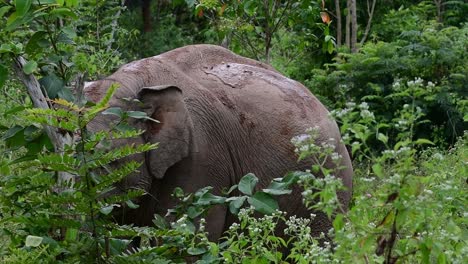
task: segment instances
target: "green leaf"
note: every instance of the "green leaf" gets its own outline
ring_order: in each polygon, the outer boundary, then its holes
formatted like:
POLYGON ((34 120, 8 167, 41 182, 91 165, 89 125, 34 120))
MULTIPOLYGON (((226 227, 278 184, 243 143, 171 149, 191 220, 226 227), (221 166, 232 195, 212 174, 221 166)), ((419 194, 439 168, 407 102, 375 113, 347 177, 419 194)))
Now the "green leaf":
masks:
POLYGON ((378 133, 377 138, 378 140, 386 144, 388 141, 388 137, 381 133, 378 133))
POLYGON ((274 195, 282 195, 289 194, 293 191, 292 190, 284 189, 263 189, 262 191, 269 194, 274 195))
POLYGON ((50 43, 46 37, 47 36, 47 32, 43 31, 38 31, 33 34, 33 35, 29 40, 25 48, 25 52, 29 54, 36 54, 41 52, 42 51, 41 47, 42 48, 46 47, 50 43))
POLYGON ((377 177, 382 177, 384 176, 383 169, 381 165, 382 164, 377 163, 373 165, 372 164, 372 169, 375 175, 379 176, 377 177))
POLYGON ((13 52, 14 46, 13 44, 4 44, 0 45, 0 54, 2 53, 6 53, 13 52))
POLYGON ((237 184, 230 187, 230 189, 225 193, 228 195, 236 189, 238 188, 238 185, 237 184))
POLYGON ((4 16, 12 7, 13 6, 4 6, 0 8, 0 18, 4 16))
POLYGON ((164 218, 158 214, 154 214, 154 219, 152 221, 155 226, 161 229, 167 229, 169 225, 168 224, 164 218))
POLYGON ((239 191, 247 195, 252 195, 253 191, 255 187, 258 182, 258 179, 254 174, 250 173, 242 177, 239 183, 238 187, 239 191))
POLYGON ((134 209, 139 208, 139 205, 138 205, 134 203, 130 200, 128 200, 125 202, 129 208, 134 209))
POLYGON ((0 64, 0 88, 4 85, 8 77, 8 68, 4 65, 0 64))
POLYGON ((16 12, 18 15, 20 17, 24 16, 29 10, 31 6, 32 2, 32 0, 16 0, 15 3, 16 8, 16 12))
POLYGON ((60 91, 65 88, 65 83, 58 77, 54 74, 52 73, 51 75, 47 76, 44 77, 39 80, 39 82, 44 89, 46 91, 49 98, 53 99, 57 98, 60 91))
POLYGON ((37 68, 37 62, 33 61, 29 61, 24 65, 23 69, 24 73, 28 74, 32 74, 37 68))
POLYGON ((415 142, 415 144, 420 145, 424 144, 435 145, 433 142, 427 139, 419 138, 421 139, 417 139, 415 142))
POLYGON ((159 121, 148 116, 145 112, 137 111, 128 111, 126 112, 128 116, 129 117, 137 119, 145 119, 150 120, 157 123, 161 123, 159 121))
POLYGON ((204 194, 196 201, 196 204, 204 205, 221 204, 225 202, 227 198, 223 197, 214 195, 211 193, 208 192, 204 194))
POLYGON ((242 196, 238 197, 231 197, 226 200, 231 202, 229 204, 229 209, 231 213, 235 215, 238 214, 239 210, 243 205, 247 198, 247 196, 242 196))
POLYGON ((199 216, 204 212, 204 209, 202 207, 196 206, 189 206, 187 210, 187 215, 190 219, 194 219, 199 216))
POLYGON ((121 239, 113 238, 109 238, 109 242, 111 254, 114 255, 119 255, 125 252, 125 251, 128 247, 128 245, 133 241, 129 239, 121 239))
POLYGON ((289 189, 290 186, 298 181, 299 177, 296 173, 289 173, 288 175, 282 178, 275 179, 275 180, 271 182, 269 186, 265 189, 262 190, 265 192, 274 195, 280 195, 289 194, 293 191, 289 189))
POLYGON ((107 115, 114 115, 120 117, 122 117, 124 113, 120 107, 113 107, 109 108, 102 112, 102 114, 107 115))
POLYGON ((205 248, 199 247, 190 247, 187 251, 187 253, 193 256, 196 255, 200 255, 206 252, 207 250, 205 248))
POLYGON ((439 264, 443 264, 447 263, 446 256, 444 252, 441 252, 438 257, 437 259, 437 263, 439 264))
POLYGON ((66 231, 65 240, 68 241, 73 241, 77 240, 78 236, 78 229, 74 228, 68 228, 66 231))
POLYGON ((104 214, 105 215, 107 215, 111 213, 114 207, 114 205, 111 205, 104 207, 100 209, 100 212, 104 214))
POLYGON ((279 207, 277 202, 271 195, 264 192, 256 192, 254 195, 248 198, 248 203, 254 207, 256 211, 257 211, 264 214, 271 214, 275 212, 279 207))
POLYGON ((12 127, 5 132, 5 134, 0 138, 6 142, 8 147, 24 146, 26 142, 24 135, 24 129, 26 128, 16 125, 12 127))
POLYGON ((335 231, 340 231, 344 226, 344 215, 342 214, 337 214, 334 220, 333 221, 333 226, 335 231))
POLYGON ((42 243, 43 239, 43 237, 34 236, 30 235, 29 235, 26 237, 25 246, 30 247, 37 247, 42 243))
POLYGON ((64 7, 60 7, 55 9, 50 12, 50 15, 55 15, 53 16, 64 18, 71 17, 71 18, 75 19, 79 18, 77 16, 73 11, 68 8, 64 7))

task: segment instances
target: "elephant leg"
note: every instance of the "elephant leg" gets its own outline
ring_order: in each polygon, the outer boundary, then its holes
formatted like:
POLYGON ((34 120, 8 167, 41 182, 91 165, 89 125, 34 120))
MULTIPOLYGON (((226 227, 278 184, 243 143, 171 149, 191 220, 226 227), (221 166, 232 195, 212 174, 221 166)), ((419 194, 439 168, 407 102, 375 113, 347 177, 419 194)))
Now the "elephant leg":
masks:
POLYGON ((206 221, 206 230, 208 233, 208 239, 211 241, 215 241, 222 237, 223 233, 225 229, 226 218, 227 210, 226 206, 218 205, 216 205, 209 211, 205 219, 206 221))

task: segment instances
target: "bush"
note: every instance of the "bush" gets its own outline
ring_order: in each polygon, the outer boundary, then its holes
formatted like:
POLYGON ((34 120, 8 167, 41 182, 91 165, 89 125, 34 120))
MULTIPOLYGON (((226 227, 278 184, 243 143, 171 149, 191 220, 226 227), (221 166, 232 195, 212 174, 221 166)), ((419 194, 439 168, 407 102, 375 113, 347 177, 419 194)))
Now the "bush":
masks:
MULTIPOLYGON (((375 113, 378 122, 389 124, 395 119, 399 109, 405 104, 414 104, 419 107, 428 121, 414 125, 415 136, 430 139, 440 146, 447 146, 453 144, 457 137, 461 136, 466 125, 468 80, 466 74, 468 70, 464 59, 468 54, 464 47, 468 34, 468 25, 458 28, 451 27, 438 30, 431 25, 420 31, 409 31, 401 33, 401 40, 394 41, 389 43, 382 42, 365 44, 359 52, 354 54, 342 53, 338 54, 334 63, 326 65, 326 69, 313 69, 314 77, 305 83, 316 94, 332 109, 337 109, 345 106, 347 102, 354 101, 358 104, 363 101, 367 101, 371 110, 375 113)), ((396 133, 390 133, 391 139, 396 133)))

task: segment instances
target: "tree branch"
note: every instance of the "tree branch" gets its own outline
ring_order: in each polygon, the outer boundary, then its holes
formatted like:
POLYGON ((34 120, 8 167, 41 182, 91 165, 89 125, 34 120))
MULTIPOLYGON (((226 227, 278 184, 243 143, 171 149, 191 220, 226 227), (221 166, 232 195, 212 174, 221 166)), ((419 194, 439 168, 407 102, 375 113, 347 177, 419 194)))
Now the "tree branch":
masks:
POLYGON ((376 0, 372 0, 372 5, 369 11, 369 2, 367 2, 368 4, 368 11, 369 17, 364 34, 360 42, 360 46, 362 46, 366 40, 370 31, 371 25, 372 20, 375 8, 376 0))
MULTIPOLYGON (((20 80, 26 87, 33 103, 36 108, 50 109, 47 99, 44 95, 41 89, 38 81, 33 74, 25 74, 23 70, 24 66, 26 62, 24 58, 19 56, 14 59, 13 68, 17 76, 20 80)), ((56 128, 49 126, 44 126, 44 130, 50 139, 57 153, 62 153, 64 149, 67 144, 71 143, 71 138, 69 134, 62 135, 56 128)), ((58 179, 59 187, 63 183, 73 180, 73 176, 71 174, 64 172, 60 172, 58 179)))

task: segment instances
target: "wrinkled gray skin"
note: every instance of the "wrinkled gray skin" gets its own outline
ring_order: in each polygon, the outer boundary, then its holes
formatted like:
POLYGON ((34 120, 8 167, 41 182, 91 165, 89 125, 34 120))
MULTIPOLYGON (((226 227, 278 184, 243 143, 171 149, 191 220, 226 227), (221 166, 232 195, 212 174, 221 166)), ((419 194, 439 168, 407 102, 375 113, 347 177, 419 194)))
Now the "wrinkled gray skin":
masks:
MULTIPOLYGON (((209 45, 195 45, 181 48, 156 56, 128 63, 106 79, 86 84, 85 93, 91 101, 98 101, 113 82, 120 83, 119 89, 109 104, 128 110, 143 111, 161 123, 135 121, 132 125, 147 131, 142 137, 125 143, 159 142, 159 148, 148 153, 130 158, 145 162, 139 172, 130 176, 117 187, 117 192, 130 188, 140 188, 149 193, 139 199, 140 208, 127 211, 122 222, 149 226, 154 213, 165 215, 167 209, 175 205, 170 195, 175 187, 180 187, 186 192, 193 192, 205 186, 213 186, 215 194, 238 183, 241 177, 252 171, 260 180, 259 188, 265 187, 275 178, 284 176, 288 171, 309 169, 311 164, 306 162, 298 163, 294 148, 290 141, 292 137, 305 133, 307 128, 318 126, 320 130, 319 143, 333 138, 340 143, 339 128, 328 116, 328 111, 303 85, 281 75, 268 65, 238 56, 221 47, 209 45), (144 104, 130 103, 122 98, 137 98, 144 104)), ((219 238, 234 219, 224 207, 219 206, 212 209, 207 217, 207 230, 212 240, 219 238)), ((346 167, 338 173, 348 190, 338 194, 345 209, 349 203, 352 185, 352 168, 349 156, 343 144, 338 144, 335 151, 343 156, 341 165, 346 167)), ((300 190, 296 189, 291 195, 282 196, 279 200, 281 210, 293 215, 308 217, 311 213, 302 206, 300 190)), ((332 225, 324 215, 318 214, 312 225, 313 234, 325 233, 332 225)), ((89 125, 90 131, 107 130, 112 117, 102 115, 89 125)))

